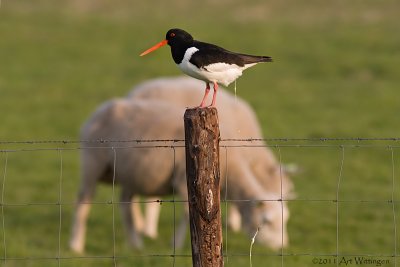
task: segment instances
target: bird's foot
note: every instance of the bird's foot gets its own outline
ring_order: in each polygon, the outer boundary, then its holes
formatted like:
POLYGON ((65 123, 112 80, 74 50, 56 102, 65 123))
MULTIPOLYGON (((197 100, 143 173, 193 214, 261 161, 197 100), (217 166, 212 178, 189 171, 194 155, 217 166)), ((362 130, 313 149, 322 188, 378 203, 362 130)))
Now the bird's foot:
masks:
POLYGON ((204 100, 200 103, 200 105, 195 108, 207 108, 207 107, 204 100))

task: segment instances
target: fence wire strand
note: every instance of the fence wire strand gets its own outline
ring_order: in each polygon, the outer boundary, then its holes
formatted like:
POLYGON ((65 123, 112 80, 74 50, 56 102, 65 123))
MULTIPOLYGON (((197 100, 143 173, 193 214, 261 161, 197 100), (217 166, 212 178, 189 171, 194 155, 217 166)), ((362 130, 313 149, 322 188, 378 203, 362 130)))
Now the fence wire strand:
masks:
MULTIPOLYGON (((280 188, 280 196, 281 216, 281 244, 284 244, 284 230, 283 232, 284 226, 284 211, 283 204, 284 206, 283 199, 283 180, 282 165, 283 165, 282 161, 282 157, 281 150, 279 146, 277 146, 278 153, 279 167, 280 188)), ((284 258, 283 256, 284 252, 284 248, 282 245, 281 250, 281 267, 285 266, 284 265, 284 258)))
POLYGON ((339 266, 339 254, 340 256, 339 249, 339 202, 340 204, 339 199, 340 187, 343 173, 343 169, 345 157, 345 148, 343 147, 341 147, 341 155, 340 168, 338 177, 337 181, 336 198, 336 265, 339 266))
POLYGON ((224 255, 226 262, 227 265, 229 261, 228 252, 228 222, 229 214, 227 197, 228 187, 228 156, 227 149, 228 148, 224 147, 225 155, 225 185, 224 198, 226 215, 225 218, 225 255, 224 255))
POLYGON ((3 258, 4 266, 6 266, 7 262, 7 256, 6 237, 5 220, 4 205, 5 185, 7 175, 8 159, 8 153, 4 153, 5 157, 4 161, 4 165, 3 178, 2 184, 1 207, 2 221, 3 241, 3 251, 4 255, 3 258))
POLYGON ((394 249, 393 253, 394 265, 396 267, 397 265, 397 255, 396 257, 397 249, 397 226, 396 215, 395 196, 395 168, 394 151, 392 147, 390 147, 391 157, 392 175, 391 196, 392 208, 393 216, 393 220, 394 230, 393 228, 394 236, 394 249))
POLYGON ((60 150, 59 152, 60 162, 60 166, 59 183, 58 206, 59 204, 59 220, 58 239, 58 259, 57 259, 59 267, 61 266, 61 243, 62 223, 62 204, 61 206, 62 200, 62 191, 63 171, 63 151, 60 150))
POLYGON ((172 175, 173 179, 173 184, 172 188, 173 192, 172 191, 173 211, 173 254, 174 256, 172 258, 172 266, 175 267, 176 261, 175 254, 176 256, 176 207, 175 196, 176 176, 176 153, 175 148, 172 148, 173 154, 173 171, 172 175))
MULTIPOLYGON (((114 147, 112 148, 113 154, 113 168, 112 187, 112 196, 111 200, 112 208, 112 225, 113 241, 112 239, 113 245, 113 253, 112 258, 114 267, 117 267, 116 247, 116 237, 115 214, 115 188, 116 174, 117 154, 115 149, 114 147)), ((128 238, 130 238, 129 235, 128 238)))
MULTIPOLYGON (((400 137, 372 138, 355 137, 343 138, 317 138, 319 137, 311 138, 293 138, 289 137, 287 138, 221 138, 220 141, 223 142, 255 142, 257 141, 269 143, 274 142, 316 142, 320 143, 331 142, 352 142, 361 143, 370 141, 375 142, 384 142, 388 141, 393 142, 400 142, 400 137)), ((81 144, 85 143, 87 144, 92 143, 96 144, 119 143, 135 143, 139 144, 146 143, 155 143, 159 142, 164 143, 182 143, 186 140, 182 139, 128 139, 124 140, 116 139, 97 139, 93 140, 28 140, 14 141, 0 140, 0 145, 19 144, 25 145, 44 144, 81 144)))

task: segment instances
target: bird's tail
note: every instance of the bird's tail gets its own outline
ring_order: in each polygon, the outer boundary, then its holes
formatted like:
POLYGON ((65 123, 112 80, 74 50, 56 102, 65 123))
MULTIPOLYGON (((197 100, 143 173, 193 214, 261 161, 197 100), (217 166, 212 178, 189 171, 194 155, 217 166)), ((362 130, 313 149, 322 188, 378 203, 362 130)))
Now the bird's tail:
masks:
POLYGON ((273 61, 271 57, 267 56, 259 56, 249 55, 241 54, 240 56, 244 61, 245 64, 259 63, 264 62, 271 62, 273 61))

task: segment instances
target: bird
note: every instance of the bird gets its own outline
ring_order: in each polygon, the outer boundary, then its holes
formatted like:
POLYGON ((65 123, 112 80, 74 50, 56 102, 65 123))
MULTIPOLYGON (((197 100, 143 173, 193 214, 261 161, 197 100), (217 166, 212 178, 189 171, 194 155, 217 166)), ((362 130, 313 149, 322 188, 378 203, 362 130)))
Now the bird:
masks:
POLYGON ((143 56, 158 49, 168 44, 171 49, 172 58, 182 72, 194 78, 204 81, 206 84, 205 93, 199 107, 203 109, 206 105, 206 100, 210 90, 210 83, 212 83, 214 89, 211 107, 215 107, 216 103, 216 97, 219 84, 227 86, 241 76, 244 70, 259 63, 266 62, 272 62, 271 56, 258 56, 238 53, 230 51, 216 45, 196 40, 187 32, 181 29, 173 28, 166 33, 165 39, 141 53, 140 56, 143 56))

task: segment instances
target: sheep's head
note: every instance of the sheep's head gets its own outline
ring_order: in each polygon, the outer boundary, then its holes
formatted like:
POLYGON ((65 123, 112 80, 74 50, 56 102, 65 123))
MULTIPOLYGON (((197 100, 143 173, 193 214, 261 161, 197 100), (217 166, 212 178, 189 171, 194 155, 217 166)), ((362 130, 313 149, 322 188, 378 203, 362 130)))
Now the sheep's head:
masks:
POLYGON ((266 198, 262 200, 256 200, 242 204, 241 210, 246 214, 242 213, 243 223, 243 228, 251 238, 259 228, 259 231, 256 237, 256 242, 275 250, 288 246, 287 222, 289 218, 289 211, 286 202, 281 200, 279 195, 275 194, 266 194, 266 198))
POLYGON ((294 186, 289 176, 290 173, 286 170, 285 166, 265 161, 260 161, 252 165, 252 169, 257 179, 262 185, 264 189, 282 196, 282 198, 287 200, 295 198, 294 186))

